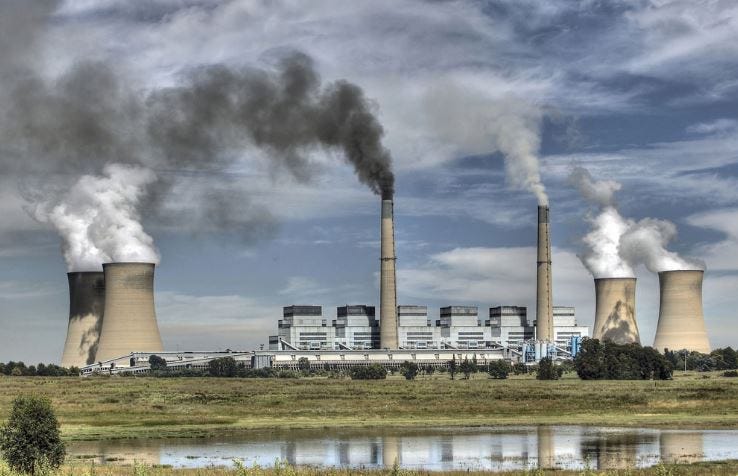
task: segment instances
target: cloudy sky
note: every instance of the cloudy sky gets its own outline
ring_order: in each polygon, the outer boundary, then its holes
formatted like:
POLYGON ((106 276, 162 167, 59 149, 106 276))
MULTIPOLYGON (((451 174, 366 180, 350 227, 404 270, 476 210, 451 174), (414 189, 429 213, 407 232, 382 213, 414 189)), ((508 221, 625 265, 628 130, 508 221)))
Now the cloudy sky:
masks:
MULTIPOLYGON (((488 307, 503 304, 532 306, 535 290, 535 197, 506 173, 510 129, 522 135, 540 159, 540 175, 551 203, 554 304, 576 306, 579 323, 593 325, 594 301, 592 276, 579 260, 593 209, 567 179, 574 166, 586 167, 595 179, 622 183, 616 197, 620 213, 629 219, 657 218, 672 221, 679 230, 668 249, 705 263, 704 310, 712 346, 738 345, 738 251, 738 5, 729 0, 584 0, 416 1, 262 0, 40 1, 29 12, 22 0, 9 0, 0 14, 0 101, 25 111, 38 109, 39 92, 20 102, 17 91, 60 91, 76 66, 88 62, 108 65, 123 90, 143 95, 180 84, 188 72, 211 66, 272 71, 280 58, 298 51, 310 57, 324 84, 344 79, 362 88, 384 130, 383 144, 392 153, 396 182, 396 225, 399 304, 427 304, 433 317, 444 304, 474 304, 485 314, 488 307), (49 86, 33 90, 35 81, 49 86)), ((137 211, 161 258, 156 277, 156 306, 166 349, 255 348, 275 332, 283 304, 323 304, 325 317, 335 317, 335 306, 350 303, 378 304, 379 201, 337 151, 318 148, 303 151, 309 167, 298 172, 275 166, 265 148, 246 143, 202 169, 153 165, 154 174, 169 185, 165 196, 137 211)), ((0 148, 0 360, 59 362, 63 345, 68 307, 66 268, 58 232, 39 216, 34 197, 75 182, 83 173, 100 175, 107 164, 125 160, 125 145, 138 140, 131 130, 114 130, 119 148, 68 149, 64 140, 33 146, 19 145, 17 115, 2 114, 0 129, 11 132, 0 148), (75 168, 55 168, 56 160, 75 160, 75 168)), ((658 313, 658 277, 643 266, 638 266, 637 313, 643 344, 652 344, 658 313)), ((92 110, 103 109, 113 101, 82 86, 72 96, 92 110)), ((55 115, 42 111, 33 124, 61 121, 80 104, 64 99, 55 115)))

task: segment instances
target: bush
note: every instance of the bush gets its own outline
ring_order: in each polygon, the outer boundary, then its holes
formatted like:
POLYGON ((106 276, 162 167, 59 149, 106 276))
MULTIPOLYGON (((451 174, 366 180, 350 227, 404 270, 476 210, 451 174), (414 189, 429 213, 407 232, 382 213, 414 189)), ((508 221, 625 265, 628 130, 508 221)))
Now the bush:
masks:
POLYGON ((382 366, 378 364, 374 364, 367 366, 355 366, 350 369, 350 375, 351 379, 356 380, 375 380, 386 379, 387 375, 387 370, 382 366))
POLYGON ((464 375, 464 379, 469 379, 471 374, 479 371, 476 361, 469 361, 468 359, 464 359, 464 361, 459 365, 459 369, 464 375))
POLYGON ((414 362, 404 361, 400 368, 400 373, 408 380, 413 380, 417 376, 419 369, 418 365, 414 362))
POLYGON ((311 367, 309 359, 306 357, 300 357, 298 360, 298 370, 299 370, 306 373, 309 372, 311 367))
POLYGON ((556 380, 560 378, 564 370, 555 365, 553 361, 550 357, 545 357, 539 361, 537 373, 536 378, 539 380, 556 380))
POLYGON ((728 370, 723 373, 723 377, 738 377, 738 371, 734 370, 728 370))
POLYGON ((47 398, 21 396, 14 400, 8 421, 0 430, 0 450, 11 469, 23 473, 35 474, 38 468, 57 468, 63 463, 65 455, 65 448, 60 436, 59 425, 50 402, 47 398))
POLYGON ((225 357, 219 358, 213 360, 208 363, 208 372, 210 376, 217 377, 236 377, 238 373, 239 367, 234 358, 230 357, 225 357))
POLYGON ((525 363, 517 363, 512 366, 512 370, 515 375, 522 375, 527 374, 529 369, 528 368, 525 363))
POLYGON ((511 364, 504 360, 497 360, 492 362, 488 366, 488 372, 491 378, 496 379, 506 379, 512 370, 511 364))
POLYGON ((148 360, 150 369, 152 371, 165 371, 167 368, 167 363, 165 359, 160 357, 156 355, 151 355, 148 360))

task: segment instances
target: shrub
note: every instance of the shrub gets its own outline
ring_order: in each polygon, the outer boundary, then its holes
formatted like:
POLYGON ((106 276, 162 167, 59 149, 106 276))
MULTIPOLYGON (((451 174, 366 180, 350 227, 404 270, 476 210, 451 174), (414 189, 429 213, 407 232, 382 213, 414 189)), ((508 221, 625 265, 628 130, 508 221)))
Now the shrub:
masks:
POLYGON ((151 371, 164 371, 167 367, 167 363, 165 359, 156 355, 151 355, 148 360, 151 371))
POLYGON ((224 357, 222 358, 218 358, 213 360, 208 363, 208 372, 210 376, 219 377, 236 377, 239 369, 237 362, 231 357, 224 357))
POLYGON ((355 366, 350 369, 350 375, 351 379, 356 380, 375 380, 386 379, 387 375, 387 370, 382 366, 378 364, 374 364, 367 366, 355 366))
POLYGON ((417 364, 413 362, 404 361, 400 368, 400 373, 408 380, 413 380, 417 376, 419 369, 417 364))
POLYGON ((654 349, 650 347, 642 347, 637 343, 619 345, 609 341, 602 343, 596 339, 583 339, 579 353, 573 361, 579 378, 587 380, 608 379, 620 380, 637 379, 658 379, 663 380, 671 378, 673 369, 671 362, 675 354, 666 350, 666 356, 660 354, 654 349))
POLYGON ((299 370, 306 373, 310 371, 310 362, 308 358, 306 357, 300 357, 298 360, 298 370, 299 370))
POLYGON ((65 448, 60 436, 59 425, 49 400, 45 398, 20 396, 14 400, 8 421, 0 430, 0 449, 11 469, 23 473, 35 474, 38 468, 57 468, 63 463, 65 455, 65 448))
POLYGON ((464 359, 464 361, 459 365, 459 369, 464 375, 464 379, 469 379, 471 374, 479 371, 478 367, 475 361, 469 361, 468 359, 464 359))
POLYGON ((738 371, 734 370, 728 370, 723 373, 723 377, 738 377, 738 371))
POLYGON ((544 357, 538 364, 538 368, 536 378, 539 380, 555 380, 559 379, 564 370, 558 368, 550 357, 544 357))
POLYGON ((492 362, 488 366, 488 372, 491 378, 496 379, 506 379, 511 371, 512 369, 511 364, 504 360, 497 360, 492 362))

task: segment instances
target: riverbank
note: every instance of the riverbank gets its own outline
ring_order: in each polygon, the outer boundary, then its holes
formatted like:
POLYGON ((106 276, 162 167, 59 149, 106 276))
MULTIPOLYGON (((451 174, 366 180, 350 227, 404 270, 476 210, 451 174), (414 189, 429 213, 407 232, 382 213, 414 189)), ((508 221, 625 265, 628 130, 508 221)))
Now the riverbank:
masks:
POLYGON ((204 437, 258 429, 369 427, 425 427, 558 424, 692 428, 738 428, 738 379, 723 378, 718 374, 677 373, 673 381, 581 381, 575 377, 554 381, 538 381, 528 376, 494 381, 481 374, 472 379, 451 381, 446 374, 410 381, 397 377, 379 381, 358 381, 317 378, 293 379, 145 378, 84 378, 0 377, 0 419, 5 419, 13 398, 20 394, 46 395, 51 399, 61 423, 63 436, 69 440, 131 438, 204 437))

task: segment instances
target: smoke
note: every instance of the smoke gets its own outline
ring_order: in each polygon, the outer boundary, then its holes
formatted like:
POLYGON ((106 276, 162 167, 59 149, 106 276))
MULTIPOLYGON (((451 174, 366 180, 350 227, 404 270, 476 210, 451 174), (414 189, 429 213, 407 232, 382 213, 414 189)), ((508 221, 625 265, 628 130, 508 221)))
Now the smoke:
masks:
POLYGON ((118 164, 112 164, 105 167, 103 176, 84 175, 67 192, 47 202, 38 203, 30 213, 41 222, 51 224, 62 238, 64 258, 70 271, 99 271, 103 262, 159 262, 159 256, 154 246, 152 237, 145 232, 141 224, 139 207, 148 187, 157 180, 155 174, 148 169, 118 164))
POLYGON ((499 151, 504 153, 506 173, 509 181, 515 186, 530 191, 536 196, 539 205, 548 205, 548 197, 541 179, 538 155, 540 147, 540 128, 541 114, 537 108, 520 106, 512 109, 510 114, 507 108, 503 108, 503 114, 496 118, 491 125, 491 130, 499 151))
POLYGON ((22 186, 33 217, 54 227, 62 235, 65 258, 71 269, 98 269, 102 261, 137 256, 156 258, 154 248, 139 219, 145 217, 169 227, 177 226, 166 213, 174 208, 188 218, 184 230, 237 231, 250 241, 272 236, 276 223, 267 206, 254 204, 246 193, 236 194, 245 200, 236 200, 230 187, 214 187, 197 202, 188 195, 189 212, 181 209, 182 200, 176 195, 197 176, 217 181, 259 149, 275 172, 285 171, 297 181, 308 181, 322 169, 311 157, 320 152, 341 156, 355 171, 359 181, 378 194, 389 198, 395 192, 391 155, 382 143, 383 129, 374 112, 375 106, 366 98, 361 88, 347 81, 322 82, 311 58, 299 52, 288 53, 270 68, 238 68, 217 64, 181 71, 170 88, 151 88, 144 80, 127 74, 125 66, 102 61, 79 61, 48 77, 30 59, 43 56, 47 30, 52 21, 57 2, 10 0, 0 4, 0 45, 4 52, 0 57, 0 168, 22 186), (115 202, 121 208, 117 216, 109 204, 115 202), (70 190, 67 194, 48 192, 59 189, 70 190), (130 242, 124 243, 124 233, 131 233, 130 242))
POLYGON ((638 222, 622 217, 615 204, 615 193, 621 189, 621 184, 611 180, 594 180, 589 171, 582 167, 574 167, 570 173, 569 180, 587 201, 598 207, 597 214, 588 214, 587 220, 590 224, 590 230, 582 239, 586 249, 578 257, 595 278, 635 277, 634 269, 641 263, 653 272, 681 269, 700 269, 699 265, 682 258, 677 254, 666 249, 667 244, 676 236, 676 227, 672 222, 647 218, 638 222))

